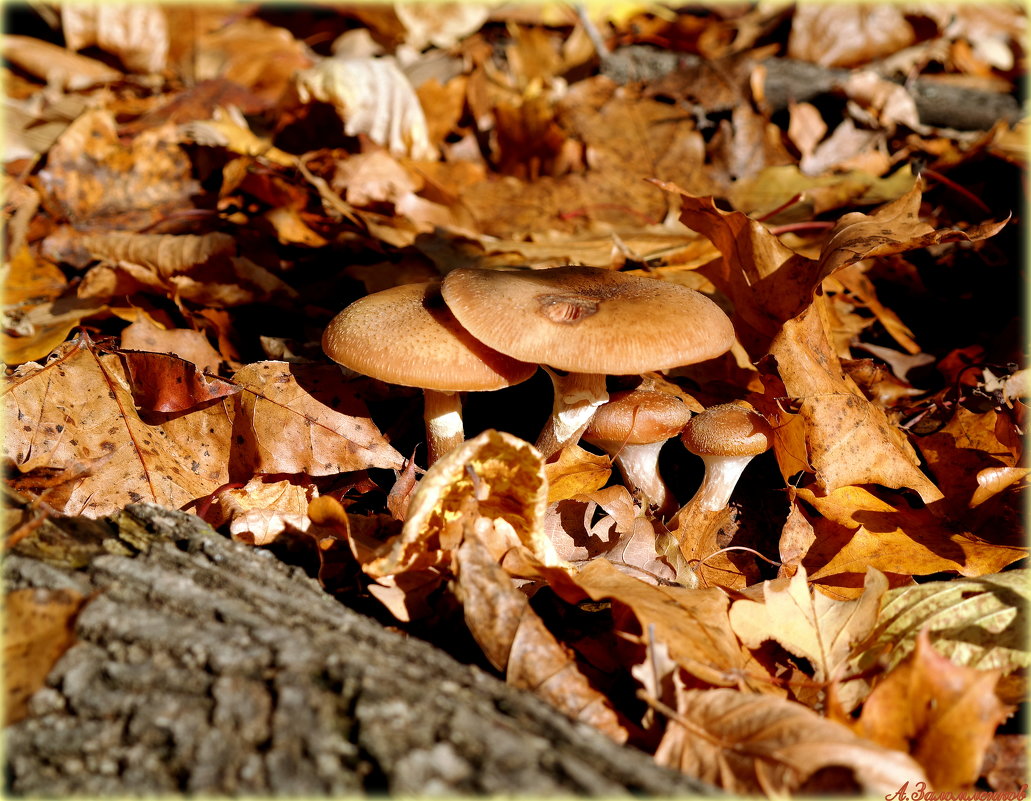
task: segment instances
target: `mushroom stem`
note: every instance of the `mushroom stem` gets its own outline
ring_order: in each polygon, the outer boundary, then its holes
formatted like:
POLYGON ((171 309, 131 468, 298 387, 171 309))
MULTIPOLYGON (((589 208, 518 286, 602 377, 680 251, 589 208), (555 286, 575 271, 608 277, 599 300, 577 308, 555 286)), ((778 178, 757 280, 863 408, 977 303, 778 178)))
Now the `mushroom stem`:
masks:
POLYGON ((546 459, 568 444, 577 442, 599 406, 608 400, 604 375, 600 374, 571 372, 563 375, 554 370, 542 365, 551 378, 554 389, 553 414, 537 439, 536 446, 546 459))
POLYGON ((707 454, 701 456, 705 467, 705 472, 702 483, 696 493, 687 506, 697 505, 704 511, 714 512, 725 508, 728 504, 734 488, 747 464, 753 459, 754 455, 726 456, 707 454))
POLYGON ((659 472, 658 463, 659 453, 666 440, 643 444, 626 444, 614 454, 614 460, 619 467, 628 485, 635 487, 642 493, 650 504, 657 507, 656 514, 660 517, 666 517, 677 510, 676 500, 670 493, 659 472))
POLYGON ((439 458, 464 442, 464 429, 462 415, 462 401, 459 393, 424 389, 424 417, 426 430, 428 451, 428 465, 434 464, 439 458))

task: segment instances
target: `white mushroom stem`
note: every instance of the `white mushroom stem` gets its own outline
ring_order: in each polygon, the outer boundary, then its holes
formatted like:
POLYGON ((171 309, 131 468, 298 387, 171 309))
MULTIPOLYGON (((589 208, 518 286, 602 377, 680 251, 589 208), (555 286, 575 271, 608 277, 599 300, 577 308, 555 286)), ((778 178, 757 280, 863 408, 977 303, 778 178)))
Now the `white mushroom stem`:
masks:
POLYGON ((554 388, 553 414, 539 436, 535 445, 546 459, 568 444, 577 442, 600 405, 608 401, 604 374, 572 373, 563 375, 545 366, 543 368, 551 377, 554 388))
POLYGON ((666 440, 662 440, 654 443, 617 445, 617 450, 612 454, 628 485, 638 489, 652 506, 656 506, 658 516, 665 517, 676 511, 677 507, 674 499, 670 493, 659 472, 658 463, 659 454, 666 440))
POLYGON ((695 495, 687 506, 697 505, 704 511, 715 512, 727 507, 732 493, 743 471, 755 455, 731 456, 701 455, 705 468, 705 472, 702 483, 695 495))
POLYGON ((434 464, 439 458, 464 443, 464 428, 462 416, 462 401, 459 393, 424 389, 424 414, 428 451, 428 465, 434 464))

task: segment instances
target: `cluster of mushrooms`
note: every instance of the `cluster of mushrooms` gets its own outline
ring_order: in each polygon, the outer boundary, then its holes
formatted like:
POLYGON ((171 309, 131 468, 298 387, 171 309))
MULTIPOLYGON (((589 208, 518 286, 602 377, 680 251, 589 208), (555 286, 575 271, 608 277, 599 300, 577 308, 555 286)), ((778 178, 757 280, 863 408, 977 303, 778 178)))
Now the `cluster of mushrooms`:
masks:
POLYGON ((460 392, 496 390, 528 380, 539 366, 549 374, 554 386, 553 410, 535 445, 546 459, 582 437, 607 452, 619 466, 629 487, 644 497, 662 518, 678 509, 658 472, 659 449, 678 433, 687 449, 705 460, 704 480, 690 505, 710 512, 725 508, 741 472, 752 457, 769 449, 771 432, 766 419, 745 404, 731 403, 712 407, 692 417, 684 402, 669 393, 644 389, 607 395, 605 375, 634 375, 702 362, 728 352, 735 339, 729 317, 705 295, 674 283, 593 267, 572 266, 533 270, 454 269, 440 282, 406 284, 368 295, 351 304, 333 319, 322 338, 325 354, 348 369, 386 382, 423 389, 429 464, 464 441, 460 392), (403 336, 383 337, 383 330, 403 332, 403 336))

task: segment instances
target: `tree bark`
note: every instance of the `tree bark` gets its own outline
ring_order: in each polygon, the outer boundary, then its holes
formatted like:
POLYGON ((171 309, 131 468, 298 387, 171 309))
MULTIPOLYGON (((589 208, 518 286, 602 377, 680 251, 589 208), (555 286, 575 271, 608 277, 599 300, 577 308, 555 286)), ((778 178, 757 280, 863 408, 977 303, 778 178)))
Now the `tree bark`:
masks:
POLYGON ((47 521, 4 559, 7 590, 32 587, 73 590, 90 598, 75 619, 76 643, 59 659, 29 703, 29 716, 5 729, 7 792, 16 795, 131 795, 164 793, 333 795, 350 794, 697 794, 713 790, 681 774, 657 767, 645 753, 621 746, 476 668, 461 664, 424 642, 403 637, 339 604, 298 568, 284 564, 268 552, 231 542, 194 516, 137 503, 109 522, 70 518, 47 521))

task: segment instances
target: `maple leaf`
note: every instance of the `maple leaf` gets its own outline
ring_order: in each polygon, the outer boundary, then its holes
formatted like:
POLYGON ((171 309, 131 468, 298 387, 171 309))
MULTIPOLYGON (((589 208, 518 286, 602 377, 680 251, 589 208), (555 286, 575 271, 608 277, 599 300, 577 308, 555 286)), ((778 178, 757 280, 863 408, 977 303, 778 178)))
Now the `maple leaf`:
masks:
POLYGON ((734 602, 730 610, 730 623, 735 633, 748 647, 757 648, 764 640, 774 639, 792 654, 808 659, 814 670, 814 678, 821 683, 842 678, 856 644, 867 637, 875 625, 882 597, 889 584, 881 572, 873 568, 867 569, 864 594, 853 601, 838 601, 810 589, 805 569, 801 566, 789 580, 779 579, 763 582, 764 603, 743 599, 734 602))
POLYGON ((909 753, 923 766, 935 791, 968 790, 978 777, 986 749, 997 727, 1014 711, 999 700, 994 691, 1001 672, 978 670, 957 665, 936 652, 926 630, 922 630, 916 641, 915 650, 877 685, 864 703, 862 713, 855 728, 862 735, 889 748, 909 753))
POLYGON ((612 472, 610 458, 590 453, 574 443, 560 450, 557 461, 545 464, 544 469, 549 488, 548 502, 553 503, 597 490, 604 486, 612 472))

